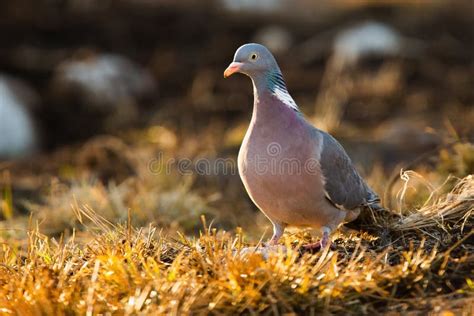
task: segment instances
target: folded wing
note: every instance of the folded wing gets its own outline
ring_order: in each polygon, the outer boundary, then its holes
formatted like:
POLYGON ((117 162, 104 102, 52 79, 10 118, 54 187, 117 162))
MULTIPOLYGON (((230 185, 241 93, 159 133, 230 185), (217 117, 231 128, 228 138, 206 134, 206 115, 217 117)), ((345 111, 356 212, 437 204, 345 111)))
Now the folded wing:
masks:
POLYGON ((322 131, 317 130, 321 133, 323 142, 321 151, 320 164, 323 175, 325 178, 325 183, 326 197, 335 205, 340 208, 348 210, 352 210, 361 206, 374 205, 379 203, 379 198, 368 186, 356 170, 351 160, 341 145, 330 135, 322 131))

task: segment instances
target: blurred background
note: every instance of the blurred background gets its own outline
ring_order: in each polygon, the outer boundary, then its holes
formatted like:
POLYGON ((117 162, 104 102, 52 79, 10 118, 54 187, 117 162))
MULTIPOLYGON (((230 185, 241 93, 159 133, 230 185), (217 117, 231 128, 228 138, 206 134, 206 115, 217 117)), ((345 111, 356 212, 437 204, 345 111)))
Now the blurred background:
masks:
POLYGON ((340 140, 369 182, 383 197, 390 175, 402 168, 417 168, 418 172, 440 181, 450 173, 460 177, 474 172, 474 46, 474 6, 471 0, 402 1, 336 0, 307 1, 273 0, 113 0, 18 0, 0 2, 0 227, 25 227, 32 215, 50 235, 78 226, 77 209, 91 209, 113 222, 124 221, 130 208, 136 225, 156 224, 174 231, 195 232, 200 226, 199 215, 206 214, 219 227, 230 229, 241 226, 260 235, 268 223, 249 200, 236 173, 220 169, 204 174, 195 171, 200 158, 210 162, 224 157, 234 161, 251 116, 253 99, 250 79, 236 75, 224 81, 222 74, 239 46, 248 42, 263 43, 274 53, 284 74, 290 92, 308 119, 340 140), (190 158, 189 172, 183 173, 174 162, 190 158))

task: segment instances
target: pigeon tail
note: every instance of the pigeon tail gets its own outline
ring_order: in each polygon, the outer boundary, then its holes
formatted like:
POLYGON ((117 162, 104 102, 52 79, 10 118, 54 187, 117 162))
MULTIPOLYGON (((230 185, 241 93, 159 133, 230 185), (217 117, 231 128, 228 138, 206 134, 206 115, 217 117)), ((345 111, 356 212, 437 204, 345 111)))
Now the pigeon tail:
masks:
POLYGON ((368 189, 368 196, 363 206, 375 211, 380 211, 385 210, 381 205, 381 200, 378 195, 369 188, 368 189))

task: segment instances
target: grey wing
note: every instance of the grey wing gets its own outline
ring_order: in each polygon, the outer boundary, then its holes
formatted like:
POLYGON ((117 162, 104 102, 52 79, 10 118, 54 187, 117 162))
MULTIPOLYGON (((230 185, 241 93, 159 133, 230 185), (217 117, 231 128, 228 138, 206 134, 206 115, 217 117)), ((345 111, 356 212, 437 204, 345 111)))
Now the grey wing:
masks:
POLYGON ((368 187, 353 165, 351 160, 339 142, 330 135, 322 131, 317 130, 321 133, 323 142, 320 160, 320 164, 322 172, 325 178, 325 189, 327 194, 327 198, 334 204, 342 206, 345 210, 351 210, 365 204, 377 203, 379 200, 378 196, 368 187))

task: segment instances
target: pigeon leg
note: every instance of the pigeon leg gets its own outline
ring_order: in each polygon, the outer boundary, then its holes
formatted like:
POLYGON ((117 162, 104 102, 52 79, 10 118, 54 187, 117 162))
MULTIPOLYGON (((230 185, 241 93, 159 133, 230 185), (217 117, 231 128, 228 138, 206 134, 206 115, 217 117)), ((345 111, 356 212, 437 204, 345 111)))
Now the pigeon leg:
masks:
POLYGON ((318 251, 325 248, 329 244, 330 246, 331 242, 330 237, 331 229, 325 226, 321 228, 322 232, 322 239, 319 241, 314 243, 308 244, 303 246, 304 249, 314 251, 318 251))
POLYGON ((273 223, 273 235, 267 244, 270 245, 277 245, 278 241, 283 234, 286 225, 279 223, 275 222, 271 222, 273 223))
POLYGON ((322 230, 323 234, 322 235, 321 243, 321 247, 324 248, 329 244, 330 246, 331 242, 330 237, 331 230, 327 227, 323 227, 322 230))

